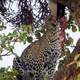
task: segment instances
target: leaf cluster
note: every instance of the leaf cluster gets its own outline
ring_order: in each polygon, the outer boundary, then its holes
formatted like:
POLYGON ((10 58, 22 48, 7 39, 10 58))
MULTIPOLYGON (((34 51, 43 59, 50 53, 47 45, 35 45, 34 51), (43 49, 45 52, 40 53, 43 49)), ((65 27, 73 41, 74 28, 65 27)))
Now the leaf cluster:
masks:
POLYGON ((3 67, 1 68, 0 69, 0 80, 15 80, 16 78, 17 73, 18 74, 16 70, 12 69, 11 70, 9 66, 8 68, 3 67))

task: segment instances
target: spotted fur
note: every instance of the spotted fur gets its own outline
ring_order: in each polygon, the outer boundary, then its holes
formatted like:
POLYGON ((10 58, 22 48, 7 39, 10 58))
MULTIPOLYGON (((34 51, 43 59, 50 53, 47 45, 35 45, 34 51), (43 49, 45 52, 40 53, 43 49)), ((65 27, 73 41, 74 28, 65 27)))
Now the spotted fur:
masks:
POLYGON ((44 80, 44 77, 47 76, 48 80, 53 80, 53 76, 55 72, 55 68, 57 63, 57 61, 59 58, 61 54, 61 50, 59 38, 58 31, 59 33, 59 27, 57 26, 52 25, 50 22, 51 21, 47 22, 44 29, 45 29, 45 32, 43 36, 38 40, 32 43, 24 50, 20 58, 16 58, 14 59, 14 63, 13 67, 20 72, 21 72, 21 74, 16 77, 18 77, 17 80, 44 80), (21 79, 19 79, 19 76, 20 76, 21 79))

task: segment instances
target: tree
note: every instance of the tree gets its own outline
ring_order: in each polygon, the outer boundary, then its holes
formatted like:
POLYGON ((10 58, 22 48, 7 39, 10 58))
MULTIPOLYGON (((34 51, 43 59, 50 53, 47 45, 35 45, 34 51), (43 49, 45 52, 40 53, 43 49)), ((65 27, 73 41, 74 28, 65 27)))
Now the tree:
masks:
MULTIPOLYGON (((59 0, 58 2, 55 0, 50 3, 47 2, 47 0, 39 0, 34 2, 35 4, 33 7, 32 0, 28 1, 29 0, 19 0, 18 3, 18 8, 19 8, 18 12, 14 17, 12 16, 13 14, 8 11, 9 7, 6 12, 5 14, 2 10, 0 11, 2 15, 1 17, 2 17, 8 22, 6 23, 11 23, 16 26, 14 27, 12 33, 11 31, 8 35, 2 34, 4 35, 0 35, 0 44, 1 57, 4 56, 11 55, 11 53, 15 55, 17 57, 14 59, 14 63, 13 67, 17 70, 19 74, 17 74, 17 79, 19 80, 23 79, 22 80, 30 79, 33 80, 34 78, 42 80, 44 79, 45 80, 53 78, 56 80, 58 80, 58 77, 56 75, 62 73, 62 74, 59 76, 63 78, 59 78, 59 79, 66 80, 71 80, 69 79, 77 80, 76 76, 80 73, 76 71, 79 69, 78 62, 80 61, 75 60, 75 58, 79 59, 79 53, 78 52, 79 50, 79 45, 78 44, 80 43, 78 40, 78 43, 73 52, 71 54, 70 52, 67 48, 66 46, 70 46, 72 44, 73 40, 69 35, 65 33, 65 30, 68 29, 72 29, 73 32, 77 31, 77 29, 73 22, 74 19, 79 26, 79 18, 80 17, 75 15, 79 14, 79 12, 79 1, 72 1, 68 0, 69 1, 63 0, 65 1, 59 0), (18 42, 23 42, 25 45, 27 40, 29 42, 32 44, 24 50, 21 56, 22 57, 18 57, 16 53, 13 51, 15 43, 18 42), (66 5, 70 10, 71 14, 69 21, 68 22, 64 16, 65 8, 66 5), (55 72, 55 67, 57 65, 56 61, 61 57, 62 57, 65 56, 64 60, 60 61, 59 65, 58 72, 55 72), (32 42, 33 38, 30 34, 34 32, 36 37, 38 40, 34 42, 32 42), (37 14, 35 14, 34 8, 37 6, 38 8, 37 14), (3 55, 2 52, 5 50, 9 51, 7 53, 3 55), (59 22, 60 23, 59 27, 57 26, 56 28, 55 24, 56 26, 59 22), (75 5, 74 2, 78 3, 78 6, 76 6, 75 5), (73 72, 73 74, 69 74, 68 71, 73 72), (34 70, 33 72, 32 68, 33 66, 34 70), (35 5, 38 4, 39 4, 39 6, 35 5), (75 7, 73 7, 73 3, 74 5, 75 7), (65 76, 62 76, 63 73, 64 75, 65 76), (54 7, 54 8, 52 7, 53 5, 54 7), (43 34, 43 36, 40 35, 43 34), (67 38, 65 37, 66 35, 67 37, 67 38), (78 53, 78 54, 76 54, 74 53, 78 53), (74 72, 75 70, 76 72, 76 73, 74 72), (48 6, 49 3, 49 8, 48 6), (32 64, 34 63, 35 65, 32 64), (60 31, 59 29, 60 27, 60 31), (78 51, 75 50, 77 50, 78 49, 78 51), (76 65, 77 63, 77 67, 76 65), (28 69, 27 67, 28 65, 28 69), (30 71, 29 69, 30 67, 30 71), (51 75, 50 73, 51 71, 51 75), (74 11, 76 12, 73 12, 74 11), (54 74, 55 73, 55 76, 54 74)), ((5 29, 7 27, 3 24, 5 23, 1 20, 1 25, 0 27, 1 31, 5 29)), ((10 3, 14 3, 12 2, 14 1, 10 0, 10 3)), ((1 3, 4 3, 5 1, 4 2, 1 0, 1 3)), ((13 75, 12 77, 14 77, 13 75)), ((79 27, 78 28, 80 29, 79 27)), ((4 74, 4 71, 3 72, 4 74)), ((7 72, 8 74, 8 71, 7 72)))

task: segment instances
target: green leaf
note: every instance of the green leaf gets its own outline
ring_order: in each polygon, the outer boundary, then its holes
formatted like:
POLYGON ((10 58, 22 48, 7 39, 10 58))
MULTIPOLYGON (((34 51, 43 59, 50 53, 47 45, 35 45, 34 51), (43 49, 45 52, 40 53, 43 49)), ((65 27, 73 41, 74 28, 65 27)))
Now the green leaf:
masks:
POLYGON ((4 30, 5 28, 6 30, 6 25, 5 27, 3 21, 1 25, 0 23, 0 31, 4 30))
POLYGON ((71 25, 69 23, 67 28, 70 29, 71 27, 71 25))
POLYGON ((32 26, 31 25, 27 25, 27 31, 29 34, 32 30, 32 26))
POLYGON ((6 45, 5 49, 8 50, 8 51, 13 53, 14 46, 13 46, 9 44, 7 45, 6 45))
POLYGON ((65 41, 66 46, 70 46, 73 42, 73 40, 70 36, 66 42, 65 41))
POLYGON ((72 29, 72 31, 75 32, 77 31, 76 25, 75 27, 73 24, 72 29))
POLYGON ((9 36, 11 38, 12 36, 12 38, 17 36, 18 32, 17 34, 16 30, 12 31, 14 32, 8 34, 8 38, 9 36))
POLYGON ((32 42, 33 38, 31 36, 27 36, 27 40, 30 44, 32 42))
POLYGON ((71 28, 73 24, 73 20, 70 16, 70 18, 68 22, 68 27, 66 28, 70 29, 71 29, 71 28))
POLYGON ((2 67, 0 70, 1 70, 0 73, 0 80, 16 80, 16 75, 18 74, 16 70, 8 68, 6 68, 2 67))
POLYGON ((25 25, 25 24, 21 26, 21 30, 25 32, 30 33, 32 30, 32 26, 30 25, 25 25))
POLYGON ((27 36, 25 32, 20 32, 19 37, 20 42, 23 42, 25 45, 27 38, 27 36))
POLYGON ((80 26, 78 27, 79 29, 79 33, 80 31, 80 26))
POLYGON ((0 69, 0 73, 2 73, 6 70, 5 69, 4 67, 0 69))

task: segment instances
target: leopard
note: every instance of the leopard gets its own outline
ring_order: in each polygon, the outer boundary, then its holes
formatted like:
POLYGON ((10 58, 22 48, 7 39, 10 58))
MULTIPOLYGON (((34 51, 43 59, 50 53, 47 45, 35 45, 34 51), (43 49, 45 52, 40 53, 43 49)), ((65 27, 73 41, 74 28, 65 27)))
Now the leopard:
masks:
POLYGON ((15 57, 13 61, 13 68, 17 70, 19 74, 16 75, 16 80, 46 80, 44 79, 49 80, 54 80, 55 71, 56 71, 57 60, 60 58, 61 54, 61 48, 59 34, 60 28, 60 24, 55 20, 53 20, 53 17, 56 13, 57 8, 56 10, 55 8, 56 8, 56 4, 55 6, 53 16, 52 14, 45 19, 42 29, 44 30, 43 35, 37 40, 31 43, 28 47, 24 49, 20 57, 15 57))
POLYGON ((50 21, 47 21, 47 22, 44 28, 45 32, 44 32, 43 36, 34 42, 33 42, 23 51, 21 56, 14 59, 13 64, 13 68, 14 68, 21 74, 17 75, 17 80, 44 80, 46 76, 48 80, 53 80, 53 75, 54 75, 57 62, 57 61, 59 58, 61 54, 61 49, 59 37, 59 28, 58 24, 57 26, 52 24, 50 21))

